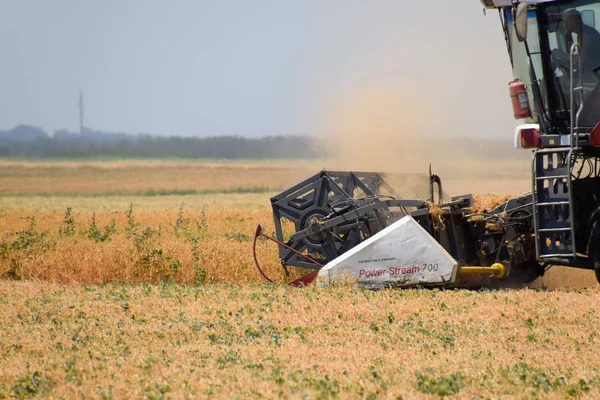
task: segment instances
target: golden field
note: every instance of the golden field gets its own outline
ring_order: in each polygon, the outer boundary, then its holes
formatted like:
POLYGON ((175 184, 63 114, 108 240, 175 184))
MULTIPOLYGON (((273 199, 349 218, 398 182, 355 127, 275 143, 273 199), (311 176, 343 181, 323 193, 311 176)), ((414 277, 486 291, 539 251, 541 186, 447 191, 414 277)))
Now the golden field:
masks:
MULTIPOLYGON (((281 284, 263 285, 252 259, 252 236, 257 224, 263 224, 269 234, 273 229, 269 197, 330 165, 312 162, 247 162, 243 163, 159 161, 31 162, 1 161, 0 166, 0 353, 0 397, 188 398, 361 397, 365 398, 472 397, 563 398, 600 396, 597 329, 599 316, 596 308, 600 295, 592 272, 555 268, 529 288, 507 291, 459 291, 417 290, 366 292, 351 287, 288 289, 272 243, 258 242, 258 255, 268 274, 281 284)), ((502 161, 483 163, 466 174, 458 164, 440 166, 445 191, 453 195, 468 192, 516 193, 528 190, 527 162, 502 161)), ((403 194, 407 197, 421 189, 412 187, 403 194)))
MULTIPOLYGON (((12 269, 26 279, 42 279, 57 283, 143 282, 160 280, 160 266, 173 263, 182 265, 170 279, 182 283, 191 283, 193 265, 201 265, 209 282, 243 283, 260 281, 251 258, 251 238, 257 224, 263 224, 269 234, 273 229, 269 197, 330 165, 326 161, 260 162, 144 161, 126 160, 122 161, 48 162, 0 161, 0 194, 0 277, 12 269), (93 216, 100 236, 108 229, 107 239, 92 238, 93 216), (149 258, 151 268, 136 267, 149 258), (66 208, 71 210, 69 224, 65 223, 66 208), (70 234, 60 233, 70 228, 70 234), (197 244, 190 242, 194 235, 197 244)), ((448 161, 440 166, 445 191, 452 195, 468 193, 474 188, 479 193, 509 193, 527 192, 530 182, 523 172, 529 162, 506 161, 472 162, 466 165, 448 161)), ((540 286, 581 288, 595 284, 595 277, 588 271, 554 269, 536 285, 540 286)), ((408 175, 392 176, 389 181, 406 198, 427 196, 426 177, 414 169, 408 175)), ((259 254, 268 272, 276 278, 284 279, 272 243, 259 242, 259 254)))

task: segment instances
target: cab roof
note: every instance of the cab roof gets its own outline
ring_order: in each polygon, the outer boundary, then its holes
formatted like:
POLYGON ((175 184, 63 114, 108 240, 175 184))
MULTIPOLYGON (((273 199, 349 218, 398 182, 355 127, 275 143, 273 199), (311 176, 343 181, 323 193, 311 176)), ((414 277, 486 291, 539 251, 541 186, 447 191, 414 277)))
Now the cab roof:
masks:
MULTIPOLYGON (((513 2, 512 0, 481 0, 483 4, 486 8, 495 8, 508 7, 512 6, 513 2)), ((535 5, 536 4, 555 2, 558 0, 523 0, 519 1, 522 2, 535 5)))

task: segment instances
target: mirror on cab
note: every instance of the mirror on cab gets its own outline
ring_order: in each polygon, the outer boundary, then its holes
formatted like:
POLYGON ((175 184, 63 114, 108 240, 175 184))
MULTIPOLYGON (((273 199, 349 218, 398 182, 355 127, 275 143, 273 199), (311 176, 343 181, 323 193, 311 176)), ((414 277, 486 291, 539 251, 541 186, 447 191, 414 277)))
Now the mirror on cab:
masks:
POLYGON ((516 9, 515 21, 515 25, 516 35, 519 42, 524 42, 527 37, 528 24, 527 17, 528 6, 524 3, 519 3, 516 9))

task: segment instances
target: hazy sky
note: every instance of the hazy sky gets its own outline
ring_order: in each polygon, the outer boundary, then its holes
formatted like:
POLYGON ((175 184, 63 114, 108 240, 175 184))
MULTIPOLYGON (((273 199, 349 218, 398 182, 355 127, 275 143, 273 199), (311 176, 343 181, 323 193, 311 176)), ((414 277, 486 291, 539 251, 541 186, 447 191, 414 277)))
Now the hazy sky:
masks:
POLYGON ((443 121, 449 135, 512 135, 513 126, 507 84, 512 75, 496 12, 483 16, 480 0, 278 0, 210 1, 188 0, 113 0, 93 1, 71 0, 0 0, 0 130, 24 123, 39 126, 50 132, 60 128, 78 129, 78 90, 84 90, 86 125, 92 129, 138 133, 209 136, 213 135, 324 134, 329 113, 347 98, 371 87, 389 87, 404 101, 418 100, 425 126, 430 115, 443 121))

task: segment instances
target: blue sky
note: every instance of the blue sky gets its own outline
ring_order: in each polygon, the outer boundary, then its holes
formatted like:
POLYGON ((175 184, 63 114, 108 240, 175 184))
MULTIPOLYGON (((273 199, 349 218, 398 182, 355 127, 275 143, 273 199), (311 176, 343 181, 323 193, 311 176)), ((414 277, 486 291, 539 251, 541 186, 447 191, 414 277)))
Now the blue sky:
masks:
POLYGON ((355 110, 343 108, 348 99, 384 89, 398 103, 411 103, 412 110, 398 110, 399 114, 416 111, 425 124, 434 119, 444 134, 455 136, 511 136, 514 124, 506 85, 512 78, 497 14, 489 12, 485 18, 479 0, 433 1, 380 0, 212 1, 105 0, 93 2, 77 0, 38 0, 18 1, 0 0, 0 129, 8 129, 20 123, 36 125, 50 131, 63 128, 74 130, 78 127, 78 92, 84 90, 87 126, 98 130, 189 136, 236 135, 257 136, 279 134, 325 135, 332 129, 331 115, 353 114, 355 110))

